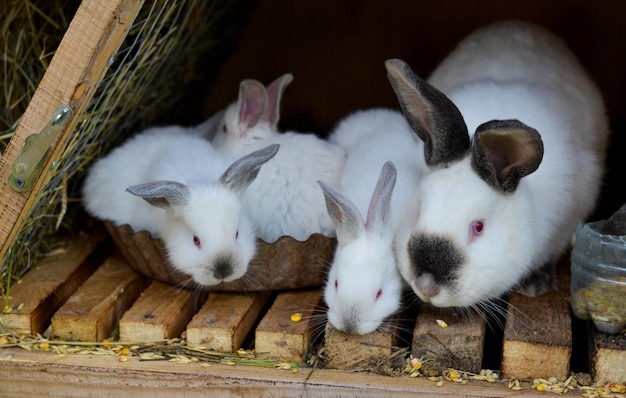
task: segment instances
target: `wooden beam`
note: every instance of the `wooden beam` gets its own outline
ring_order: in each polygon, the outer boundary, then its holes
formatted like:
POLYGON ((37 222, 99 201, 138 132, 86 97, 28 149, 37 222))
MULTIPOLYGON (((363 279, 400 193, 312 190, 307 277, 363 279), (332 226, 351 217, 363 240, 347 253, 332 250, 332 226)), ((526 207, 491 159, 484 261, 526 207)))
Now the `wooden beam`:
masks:
POLYGON ((97 268, 103 259, 102 252, 106 252, 113 246, 104 242, 105 235, 101 233, 93 236, 84 235, 72 241, 68 248, 61 253, 44 259, 37 267, 31 270, 11 289, 8 306, 0 316, 4 324, 9 326, 15 331, 34 334, 43 333, 49 323, 52 315, 68 298, 97 268))
POLYGON ((143 278, 126 264, 118 252, 105 261, 96 271, 67 301, 55 314, 52 319, 52 335, 61 339, 94 342, 109 338, 112 331, 117 325, 123 313, 130 307, 140 294, 143 289, 143 278))
POLYGON ((503 378, 515 378, 521 380, 532 380, 537 378, 564 377, 568 375, 572 346, 572 329, 569 301, 569 284, 562 283, 558 291, 551 291, 539 297, 529 297, 516 293, 510 297, 504 334, 501 370, 503 378))
POLYGON ((211 349, 224 352, 233 352, 239 349, 250 332, 270 296, 270 292, 258 292, 253 294, 233 293, 210 293, 207 301, 187 326, 186 333, 188 346, 201 346, 211 349))
POLYGON ((626 382, 626 334, 609 335, 600 332, 591 324, 590 341, 589 339, 590 353, 590 368, 594 381, 617 382, 626 382))
POLYGON ((256 330, 255 337, 255 350, 257 354, 271 359, 301 363, 309 349, 315 327, 315 316, 322 298, 321 289, 314 289, 292 292, 285 292, 278 295, 273 304, 261 321, 256 330), (302 315, 301 320, 292 320, 291 316, 297 313, 302 315))
POLYGON ((157 281, 153 281, 132 306, 121 318, 119 324, 119 341, 154 341, 179 337, 199 307, 198 303, 199 299, 193 291, 176 287, 157 281))
MULTIPOLYGON (((365 335, 348 334, 340 331, 335 328, 328 322, 325 329, 324 346, 325 368, 356 371, 361 370, 371 370, 389 358, 397 347, 399 340, 399 328, 403 320, 402 315, 388 317, 380 328, 373 332, 365 335)), ((404 356, 400 359, 404 360, 404 356)))
POLYGON ((481 370, 483 351, 485 340, 485 319, 479 315, 464 315, 448 310, 442 310, 422 303, 420 307, 414 329, 411 352, 414 357, 435 359, 429 366, 435 365, 441 369, 452 368, 462 371, 477 373, 481 370), (439 324, 441 320, 446 324, 439 324))
POLYGON ((111 56, 116 53, 127 34, 143 3, 143 0, 83 0, 71 22, 34 95, 22 117, 11 140, 0 159, 0 195, 3 199, 4 205, 0 207, 0 260, 4 259, 10 246, 17 235, 50 171, 79 119, 82 112, 92 98, 98 83, 108 67, 108 62, 111 56), (70 105, 74 112, 74 116, 53 144, 41 174, 30 192, 18 193, 9 188, 8 179, 12 164, 19 154, 27 137, 40 131, 51 119, 56 108, 62 104, 70 105))

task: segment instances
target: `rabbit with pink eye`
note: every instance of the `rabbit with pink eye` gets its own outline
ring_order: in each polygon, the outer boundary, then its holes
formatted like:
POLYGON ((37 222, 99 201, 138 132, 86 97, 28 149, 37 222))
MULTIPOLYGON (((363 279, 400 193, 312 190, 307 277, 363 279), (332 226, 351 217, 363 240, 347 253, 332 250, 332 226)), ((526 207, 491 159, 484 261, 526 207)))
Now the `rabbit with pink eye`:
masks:
POLYGON ((324 198, 316 180, 324 180, 331 184, 338 183, 345 158, 345 153, 341 148, 326 141, 311 133, 301 133, 293 131, 279 132, 277 126, 279 120, 280 102, 284 89, 292 79, 291 74, 285 74, 274 81, 267 88, 257 80, 248 79, 241 82, 238 99, 225 110, 224 117, 212 141, 215 146, 234 158, 240 157, 264 146, 278 143, 281 147, 280 152, 262 168, 257 178, 246 191, 243 199, 259 237, 270 244, 285 234, 303 242, 313 233, 320 233, 334 238, 334 226, 325 209, 324 198))
POLYGON ((234 162, 213 148, 211 144, 191 129, 175 126, 151 128, 133 137, 94 163, 89 170, 83 186, 83 202, 88 213, 98 219, 111 221, 117 226, 129 224, 134 231, 147 230, 152 236, 163 240, 169 260, 173 268, 191 276, 196 283, 208 286, 237 279, 244 275, 256 250, 254 229, 241 202, 242 195, 256 177, 261 166, 277 154, 279 145, 271 145, 241 158, 234 162))
POLYGON ((424 144, 423 156, 431 170, 421 182, 417 221, 398 232, 398 268, 413 290, 421 299, 440 307, 477 305, 516 289, 528 295, 537 295, 546 291, 557 281, 551 278, 555 263, 567 248, 577 223, 587 217, 594 208, 599 193, 609 129, 602 98, 597 88, 561 40, 542 28, 524 22, 508 21, 481 28, 462 41, 426 81, 416 76, 405 62, 395 59, 386 61, 388 77, 408 122, 424 144))
POLYGON ((427 167, 423 159, 415 155, 421 150, 421 142, 415 136, 400 112, 387 109, 371 109, 353 113, 341 120, 328 139, 343 147, 347 154, 340 186, 337 190, 320 180, 326 200, 327 209, 336 226, 337 246, 324 291, 328 321, 336 328, 347 333, 366 334, 377 330, 385 319, 400 309, 404 284, 396 266, 394 254, 394 240, 395 230, 402 221, 406 221, 406 209, 411 207, 420 180, 427 167))

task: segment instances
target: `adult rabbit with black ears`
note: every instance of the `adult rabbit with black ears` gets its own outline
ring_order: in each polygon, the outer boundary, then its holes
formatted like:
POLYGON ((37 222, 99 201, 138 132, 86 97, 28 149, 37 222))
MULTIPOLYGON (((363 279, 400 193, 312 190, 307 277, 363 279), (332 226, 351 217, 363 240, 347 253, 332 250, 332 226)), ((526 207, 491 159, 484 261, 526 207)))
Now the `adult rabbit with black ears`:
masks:
POLYGON ((399 233, 398 266, 403 276, 422 300, 441 307, 471 306, 497 297, 516 288, 529 295, 544 293, 555 281, 550 278, 555 263, 567 248, 577 223, 589 216, 595 205, 600 189, 609 128, 602 98, 597 88, 562 41, 544 29, 525 22, 506 21, 479 29, 461 42, 426 81, 415 75, 406 63, 397 59, 387 60, 386 65, 389 79, 409 124, 424 143, 424 157, 431 170, 420 185, 420 198, 415 207, 415 223, 399 233))

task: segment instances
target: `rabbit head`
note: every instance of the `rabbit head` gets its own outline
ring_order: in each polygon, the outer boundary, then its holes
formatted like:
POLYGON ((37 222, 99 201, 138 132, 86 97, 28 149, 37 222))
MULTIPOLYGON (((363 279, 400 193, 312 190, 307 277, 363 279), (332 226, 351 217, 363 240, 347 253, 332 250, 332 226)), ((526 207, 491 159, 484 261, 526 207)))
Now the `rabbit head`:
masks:
POLYGON ((245 189, 254 181, 262 165, 272 158, 278 151, 278 145, 271 145, 241 158, 227 168, 217 182, 191 182, 186 185, 175 181, 159 181, 129 186, 126 191, 140 197, 153 206, 164 209, 170 215, 160 229, 170 262, 177 269, 190 275, 197 284, 204 285, 213 285, 238 279, 244 275, 255 252, 255 233, 240 200, 245 189))
POLYGON ((231 153, 242 153, 258 139, 267 137, 276 133, 280 115, 280 102, 285 88, 292 81, 293 76, 287 73, 276 79, 266 87, 257 80, 249 79, 241 81, 239 89, 238 100, 229 105, 224 111, 221 123, 217 124, 215 133, 212 142, 217 148, 222 148, 231 153))
POLYGON ((396 59, 385 62, 389 79, 409 124, 423 142, 425 160, 430 169, 420 186, 419 214, 415 225, 405 226, 398 234, 397 258, 399 270, 420 299, 439 307, 469 306, 497 297, 508 291, 535 267, 534 258, 538 246, 534 240, 534 199, 522 187, 526 182, 525 177, 534 172, 540 165, 543 155, 543 142, 537 131, 517 120, 493 120, 478 126, 471 141, 464 119, 459 110, 446 95, 414 74, 405 62, 396 59))

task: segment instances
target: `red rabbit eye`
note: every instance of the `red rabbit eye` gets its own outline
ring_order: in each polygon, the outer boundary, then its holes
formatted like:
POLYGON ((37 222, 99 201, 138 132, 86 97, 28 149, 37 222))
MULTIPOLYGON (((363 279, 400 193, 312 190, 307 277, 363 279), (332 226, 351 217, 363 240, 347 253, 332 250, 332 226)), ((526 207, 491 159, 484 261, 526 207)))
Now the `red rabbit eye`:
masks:
POLYGON ((335 289, 338 289, 338 280, 336 280, 335 279, 334 284, 335 289))
POLYGON ((382 288, 381 290, 380 288, 377 292, 376 296, 376 300, 377 300, 382 296, 383 292, 382 288))
POLYGON ((194 244, 197 248, 201 248, 201 243, 200 239, 196 236, 194 235, 193 239, 194 243, 194 244))
POLYGON ((470 226, 469 237, 469 241, 472 242, 484 232, 484 228, 485 228, 483 220, 475 220, 471 222, 470 226))

